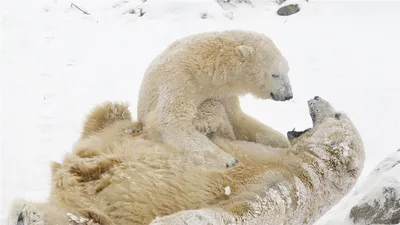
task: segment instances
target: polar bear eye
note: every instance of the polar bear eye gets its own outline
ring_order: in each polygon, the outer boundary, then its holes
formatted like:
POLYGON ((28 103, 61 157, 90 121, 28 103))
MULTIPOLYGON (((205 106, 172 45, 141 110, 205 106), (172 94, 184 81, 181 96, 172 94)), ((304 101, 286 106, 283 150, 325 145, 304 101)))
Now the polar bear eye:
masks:
POLYGON ((278 74, 272 74, 272 77, 277 78, 281 76, 278 74))

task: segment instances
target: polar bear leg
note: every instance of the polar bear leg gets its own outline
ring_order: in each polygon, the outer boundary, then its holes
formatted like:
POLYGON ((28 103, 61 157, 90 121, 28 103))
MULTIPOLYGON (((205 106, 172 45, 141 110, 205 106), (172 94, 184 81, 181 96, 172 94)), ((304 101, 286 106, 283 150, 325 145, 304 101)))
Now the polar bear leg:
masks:
POLYGON ((192 121, 197 130, 207 135, 220 137, 227 138, 233 140, 237 138, 233 130, 233 128, 229 120, 228 116, 224 107, 220 101, 210 99, 203 102, 199 107, 195 119, 192 121))
POLYGON ((285 135, 247 115, 241 110, 239 101, 238 97, 232 97, 221 100, 224 106, 231 122, 233 126, 234 131, 236 135, 238 140, 244 140, 259 143, 268 146, 279 148, 285 148, 290 146, 289 142, 285 135))
POLYGON ((179 93, 175 93, 170 91, 161 92, 156 111, 156 129, 160 132, 162 141, 174 148, 185 151, 195 164, 202 165, 208 165, 217 168, 228 168, 236 165, 237 161, 233 156, 225 152, 212 142, 208 137, 197 130, 193 123, 198 107, 193 103, 190 95, 184 95, 181 93, 188 93, 183 91, 179 93))

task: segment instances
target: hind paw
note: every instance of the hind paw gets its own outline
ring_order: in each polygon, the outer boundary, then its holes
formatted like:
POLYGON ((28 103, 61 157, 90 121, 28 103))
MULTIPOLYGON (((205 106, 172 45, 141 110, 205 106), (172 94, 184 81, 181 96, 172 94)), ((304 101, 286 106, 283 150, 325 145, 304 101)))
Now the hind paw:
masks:
POLYGON ((43 215, 39 212, 38 208, 33 204, 24 200, 18 199, 12 203, 12 204, 9 217, 8 222, 9 225, 44 225, 43 215))

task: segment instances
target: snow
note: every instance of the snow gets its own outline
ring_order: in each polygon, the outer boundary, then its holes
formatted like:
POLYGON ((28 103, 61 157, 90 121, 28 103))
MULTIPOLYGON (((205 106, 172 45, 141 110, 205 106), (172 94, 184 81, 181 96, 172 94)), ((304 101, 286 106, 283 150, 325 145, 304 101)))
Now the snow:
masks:
MULTIPOLYGON (((398 58, 400 34, 396 28, 400 19, 400 2, 390 1, 311 1, 307 3, 300 1, 290 1, 301 3, 301 12, 289 17, 279 17, 275 13, 278 6, 269 1, 253 1, 254 8, 245 4, 239 4, 226 11, 210 0, 196 1, 161 1, 149 0, 144 4, 140 0, 124 1, 77 0, 72 2, 91 14, 87 15, 70 6, 70 1, 47 0, 27 1, 2 1, 1 10, 2 41, 0 45, 1 106, 1 220, 3 225, 7 214, 7 209, 12 199, 19 197, 35 201, 45 200, 49 192, 50 160, 61 161, 65 153, 69 151, 79 134, 84 116, 93 106, 106 100, 125 101, 130 102, 132 112, 135 117, 138 91, 143 74, 150 61, 171 42, 178 38, 198 32, 239 28, 264 32, 272 38, 289 61, 294 100, 289 102, 278 102, 258 100, 250 96, 243 97, 241 103, 245 112, 282 132, 305 129, 311 126, 306 101, 316 95, 322 96, 338 109, 345 111, 357 126, 364 141, 366 152, 366 162, 362 178, 390 153, 399 148, 400 108, 398 104, 400 96, 398 58), (135 8, 142 8, 145 13, 142 17, 127 12, 135 8), (207 19, 200 18, 207 13, 207 19)), ((334 209, 345 205, 344 201, 334 209)))
POLYGON ((225 192, 224 192, 226 196, 227 194, 227 196, 231 194, 231 191, 230 186, 227 186, 224 188, 225 192))

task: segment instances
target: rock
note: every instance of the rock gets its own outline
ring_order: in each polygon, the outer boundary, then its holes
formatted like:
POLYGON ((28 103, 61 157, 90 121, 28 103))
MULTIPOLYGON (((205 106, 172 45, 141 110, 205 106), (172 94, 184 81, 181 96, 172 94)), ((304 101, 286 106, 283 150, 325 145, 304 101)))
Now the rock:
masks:
POLYGON ((286 0, 276 0, 276 3, 280 5, 284 3, 286 0))
POLYGON ((300 6, 299 8, 298 4, 291 4, 284 6, 280 8, 277 10, 277 14, 281 16, 289 16, 294 14, 300 11, 300 6))
POLYGON ((380 163, 357 190, 355 191, 355 195, 362 195, 350 210, 349 215, 351 220, 356 224, 400 224, 400 151, 396 151, 380 163))
POLYGON ((399 192, 395 188, 389 187, 385 187, 382 191, 382 196, 373 200, 373 202, 363 204, 354 206, 350 211, 350 217, 354 223, 358 223, 362 222, 366 224, 376 223, 383 224, 396 224, 400 223, 400 199, 399 192))

